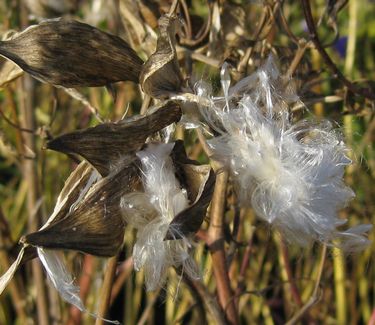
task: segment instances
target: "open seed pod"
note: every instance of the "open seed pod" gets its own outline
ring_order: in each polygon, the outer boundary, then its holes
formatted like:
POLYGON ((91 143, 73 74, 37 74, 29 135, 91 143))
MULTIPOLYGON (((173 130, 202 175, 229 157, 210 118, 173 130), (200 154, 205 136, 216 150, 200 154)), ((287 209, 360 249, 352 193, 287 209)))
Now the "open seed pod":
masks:
POLYGON ((176 40, 175 35, 179 22, 176 16, 163 15, 159 20, 159 34, 156 51, 151 55, 144 65, 140 77, 140 83, 145 93, 155 98, 166 98, 171 93, 175 93, 180 91, 183 82, 183 78, 179 67, 176 49, 176 40))
MULTIPOLYGON (((94 182, 100 177, 97 172, 85 163, 86 167, 82 172, 81 178, 76 181, 70 190, 63 189, 64 198, 59 199, 57 205, 58 210, 39 231, 24 236, 20 241, 25 244, 50 249, 71 249, 98 256, 113 256, 117 254, 123 243, 125 224, 121 216, 120 205, 120 200, 123 195, 139 188, 140 181, 138 167, 130 160, 129 162, 106 177, 94 182)), ((74 174, 71 179, 77 179, 74 174)), ((74 180, 69 180, 70 185, 74 180)))
POLYGON ((202 224, 206 215, 206 211, 210 203, 213 192, 216 175, 209 165, 201 165, 196 161, 190 160, 186 155, 185 149, 182 141, 177 141, 171 153, 171 157, 176 170, 176 176, 183 187, 186 188, 189 200, 192 204, 187 208, 176 215, 170 224, 165 238, 166 240, 179 239, 183 236, 185 236, 196 233, 202 224))
POLYGON ((124 40, 116 36, 109 34, 89 25, 73 20, 59 18, 44 21, 37 25, 31 26, 10 40, 0 42, 0 54, 14 62, 24 70, 37 79, 54 85, 69 88, 87 86, 107 86, 115 82, 126 80, 138 82, 141 67, 143 62, 124 40))
MULTIPOLYGON (((71 174, 67 180, 58 198, 53 212, 46 223, 42 228, 46 227, 51 224, 55 223, 64 218, 69 212, 74 203, 80 198, 80 194, 83 189, 83 195, 88 189, 85 190, 85 185, 89 185, 96 181, 95 176, 89 181, 91 175, 94 169, 86 162, 82 162, 71 174)), ((38 256, 36 247, 30 246, 26 243, 24 239, 20 239, 24 244, 19 253, 17 258, 4 275, 0 279, 0 294, 1 294, 13 277, 15 273, 22 264, 38 256)))
POLYGON ((155 290, 158 286, 162 286, 167 277, 169 267, 183 267, 185 272, 192 278, 198 278, 199 272, 192 255, 193 235, 200 227, 204 219, 213 190, 214 176, 209 165, 201 165, 188 159, 184 151, 182 140, 175 143, 149 143, 137 153, 142 177, 143 191, 132 192, 123 196, 120 203, 124 219, 128 225, 137 231, 133 252, 134 269, 138 271, 143 269, 145 273, 145 282, 147 290, 155 290))
POLYGON ((123 197, 121 203, 123 208, 124 218, 134 227, 139 227, 143 228, 147 223, 152 223, 157 219, 162 220, 166 220, 177 211, 173 218, 170 222, 164 240, 174 240, 191 235, 198 231, 206 215, 206 211, 212 197, 215 180, 215 174, 209 165, 201 165, 196 161, 188 159, 185 152, 184 146, 182 141, 178 141, 172 144, 159 144, 151 143, 145 146, 142 151, 137 154, 141 161, 140 165, 142 170, 143 193, 131 193, 123 197), (181 199, 181 197, 185 197, 186 203, 174 205, 181 199), (180 191, 182 191, 180 197, 173 198, 180 191), (176 181, 172 181, 172 177, 176 179, 176 181), (170 173, 169 176, 164 173, 170 173), (167 150, 171 150, 169 154, 167 150))
POLYGON ((147 138, 154 133, 173 123, 178 121, 181 117, 181 110, 179 105, 175 102, 170 101, 149 110, 147 115, 133 117, 116 123, 105 123, 88 129, 76 131, 58 137, 52 140, 47 143, 47 148, 66 153, 75 154, 79 154, 92 164, 99 172, 103 176, 107 175, 110 171, 110 169, 120 163, 122 159, 128 155, 135 154, 144 144, 147 138))

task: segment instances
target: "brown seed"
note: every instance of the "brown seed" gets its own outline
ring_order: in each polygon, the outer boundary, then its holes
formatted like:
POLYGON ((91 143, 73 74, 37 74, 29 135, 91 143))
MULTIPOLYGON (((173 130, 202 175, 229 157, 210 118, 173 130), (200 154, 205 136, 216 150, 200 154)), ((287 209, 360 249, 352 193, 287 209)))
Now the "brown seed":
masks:
POLYGON ((116 36, 104 32, 92 26, 72 20, 58 18, 45 21, 37 25, 31 26, 11 40, 0 42, 0 54, 14 62, 37 79, 58 86, 62 86, 67 88, 87 86, 105 86, 118 81, 129 80, 138 82, 140 72, 143 62, 124 40, 116 36))

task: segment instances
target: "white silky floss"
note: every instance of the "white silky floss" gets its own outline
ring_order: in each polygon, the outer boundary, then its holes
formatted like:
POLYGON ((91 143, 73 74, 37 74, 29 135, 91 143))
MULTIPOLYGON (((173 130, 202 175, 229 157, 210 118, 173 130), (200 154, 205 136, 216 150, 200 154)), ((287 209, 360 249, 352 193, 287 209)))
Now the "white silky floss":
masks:
POLYGON ((317 122, 303 121, 293 124, 287 108, 290 103, 299 101, 290 82, 282 79, 271 56, 262 67, 230 88, 230 77, 225 64, 222 69, 221 74, 224 97, 211 97, 208 87, 201 83, 196 88, 197 95, 202 97, 202 102, 210 102, 209 107, 201 105, 201 112, 209 126, 221 135, 208 141, 217 159, 223 162, 229 167, 238 186, 241 204, 245 206, 252 206, 257 215, 278 229, 290 242, 306 246, 317 240, 329 245, 333 245, 349 251, 361 250, 367 246, 370 241, 362 235, 371 229, 372 225, 360 225, 343 232, 336 229, 347 222, 337 217, 338 210, 344 207, 350 199, 354 197, 354 192, 343 182, 344 168, 352 162, 346 155, 347 149, 338 132, 334 130, 328 121, 317 122), (282 88, 286 84, 290 86, 282 88))
POLYGON ((185 237, 178 240, 164 240, 170 223, 177 214, 189 206, 186 189, 182 189, 175 175, 174 167, 170 155, 174 144, 161 144, 149 144, 146 149, 137 153, 142 165, 144 193, 137 192, 124 196, 121 201, 121 206, 124 212, 124 216, 129 225, 137 229, 137 238, 133 250, 134 267, 138 272, 142 267, 144 270, 147 290, 151 291, 156 289, 164 284, 167 276, 167 268, 171 266, 180 267, 192 278, 197 278, 199 273, 196 265, 189 253, 192 246, 191 240, 185 237))

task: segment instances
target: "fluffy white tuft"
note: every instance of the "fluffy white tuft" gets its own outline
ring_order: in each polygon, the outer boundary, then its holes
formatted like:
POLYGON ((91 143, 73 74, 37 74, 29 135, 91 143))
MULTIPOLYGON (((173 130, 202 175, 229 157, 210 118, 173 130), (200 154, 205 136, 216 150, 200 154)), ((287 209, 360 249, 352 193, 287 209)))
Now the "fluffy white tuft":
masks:
POLYGON ((74 284, 74 280, 71 275, 67 270, 61 259, 60 252, 45 249, 41 248, 37 248, 38 255, 51 281, 54 286, 58 291, 63 299, 77 307, 80 311, 86 311, 82 301, 79 296, 79 287, 74 284))
POLYGON ((209 98, 209 107, 202 107, 202 113, 210 126, 222 135, 208 141, 216 157, 229 166, 240 189, 240 197, 242 204, 251 205, 260 217, 279 229, 289 241, 305 246, 316 240, 323 242, 329 245, 335 244, 344 249, 358 250, 363 248, 370 242, 362 235, 370 229, 372 225, 363 225, 341 232, 336 229, 347 221, 338 218, 337 213, 354 195, 353 191, 344 184, 343 177, 345 167, 351 163, 346 154, 347 149, 341 138, 328 121, 316 122, 302 121, 293 125, 288 110, 289 104, 298 100, 291 86, 282 79, 272 57, 259 70, 230 88, 230 80, 225 65, 221 72, 224 96, 215 98, 210 96, 204 84, 198 86, 197 96, 205 94, 204 102, 209 98))
POLYGON ((155 290, 158 286, 162 286, 166 280, 167 268, 171 266, 180 267, 191 277, 197 278, 199 272, 193 259, 189 253, 192 243, 190 239, 185 237, 178 240, 164 240, 170 223, 177 214, 189 206, 186 189, 182 189, 176 177, 170 154, 174 144, 150 144, 145 150, 137 153, 142 165, 143 181, 145 193, 132 193, 123 197, 121 203, 126 221, 137 230, 137 239, 133 251, 134 268, 138 271, 144 269, 147 290, 155 290))

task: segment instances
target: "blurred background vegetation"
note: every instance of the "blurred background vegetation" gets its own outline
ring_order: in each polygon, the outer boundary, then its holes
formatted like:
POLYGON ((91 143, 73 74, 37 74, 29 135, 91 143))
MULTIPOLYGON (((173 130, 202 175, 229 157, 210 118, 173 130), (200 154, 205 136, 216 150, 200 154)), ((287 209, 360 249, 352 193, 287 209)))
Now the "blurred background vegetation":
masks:
MULTIPOLYGON (((196 33, 216 8, 220 9, 221 20, 220 33, 222 48, 207 48, 208 37, 193 45, 185 44, 181 36, 179 51, 181 55, 180 65, 193 80, 206 79, 217 85, 220 65, 226 60, 235 66, 248 54, 242 75, 250 74, 271 51, 277 56, 283 73, 292 73, 299 96, 306 103, 306 108, 296 107, 296 118, 309 117, 312 113, 335 122, 342 129, 354 165, 347 170, 346 179, 357 195, 341 215, 350 225, 375 222, 374 187, 375 163, 374 138, 375 134, 374 101, 352 92, 336 79, 310 41, 300 1, 225 1, 181 0, 181 17, 186 21, 187 15, 183 8, 185 3, 191 19, 192 32, 196 33), (293 68, 297 52, 301 57, 293 68)), ((52 211, 58 194, 76 163, 60 153, 44 150, 43 145, 49 137, 98 124, 97 120, 88 107, 62 90, 35 80, 25 74, 5 84, 0 74, 0 215, 0 274, 4 273, 17 255, 17 241, 24 234, 39 227, 52 211)), ((256 219, 252 211, 238 210, 236 200, 229 187, 226 208, 226 250, 230 281, 242 324, 282 324, 293 317, 312 296, 321 267, 322 246, 318 245, 306 250, 289 246, 265 224, 256 219)), ((168 12, 170 1, 94 0, 0 0, 0 34, 6 37, 10 30, 19 31, 43 18, 70 16, 126 39, 144 60, 154 49, 157 30, 157 13, 168 12)), ((126 324, 187 324, 214 323, 209 313, 205 313, 194 291, 171 268, 170 280, 164 289, 147 293, 144 288, 142 272, 133 272, 131 257, 134 233, 127 230, 123 252, 119 257, 107 318, 116 319, 126 324)), ((373 257, 375 252, 374 233, 370 232, 372 245, 360 253, 345 255, 339 250, 329 249, 324 265, 316 302, 299 322, 309 324, 375 324, 375 272, 373 257)), ((310 1, 315 22, 319 22, 319 38, 339 70, 356 85, 374 85, 375 75, 375 2, 370 0, 332 1, 310 1)), ((93 324, 95 320, 63 302, 53 287, 48 286, 44 273, 38 274, 36 262, 32 265, 24 265, 0 299, 0 324, 41 324, 40 313, 46 313, 49 324, 93 324)), ((127 112, 128 116, 139 113, 142 102, 139 86, 130 82, 116 83, 117 99, 115 103, 105 88, 87 88, 79 89, 105 120, 117 121, 127 112)), ((81 288, 81 295, 88 309, 95 312, 99 303, 107 260, 68 251, 67 258, 81 288)), ((204 229, 197 234, 196 258, 202 271, 205 294, 216 297, 216 285, 211 258, 204 240, 206 234, 204 229)), ((178 128, 176 137, 185 138, 189 156, 202 161, 207 160, 195 133, 178 128)), ((5 59, 1 59, 1 74, 4 70, 5 59)))

